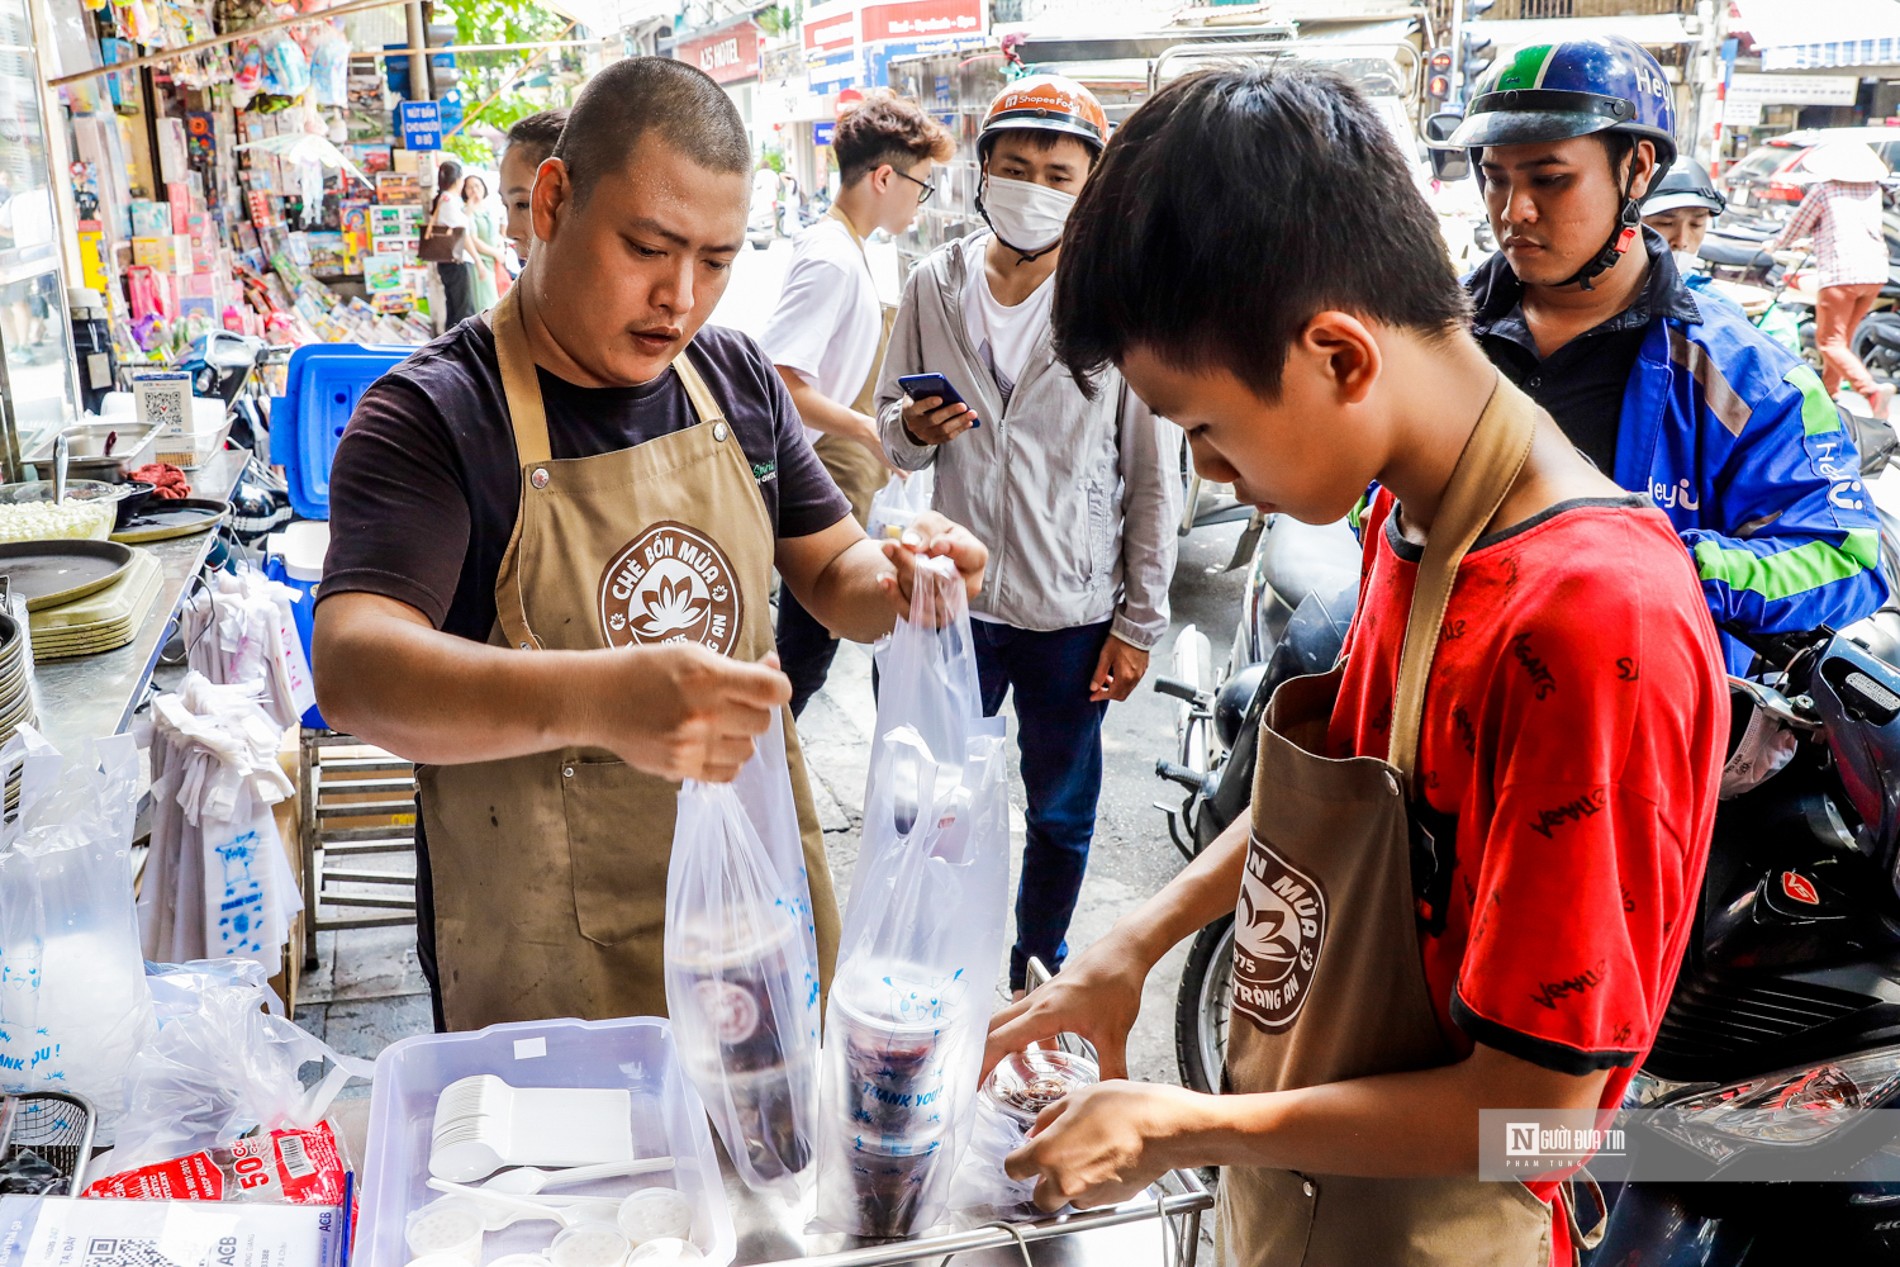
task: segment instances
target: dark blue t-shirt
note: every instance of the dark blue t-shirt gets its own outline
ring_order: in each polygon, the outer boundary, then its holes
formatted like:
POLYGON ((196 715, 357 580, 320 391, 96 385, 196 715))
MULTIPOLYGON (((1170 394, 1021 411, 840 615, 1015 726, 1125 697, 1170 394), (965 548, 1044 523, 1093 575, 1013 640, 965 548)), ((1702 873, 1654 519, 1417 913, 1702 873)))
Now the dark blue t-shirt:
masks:
MULTIPOLYGON (((331 478, 332 536, 320 592, 325 596, 348 592, 372 592, 416 607, 443 631, 485 642, 495 621, 494 585, 517 516, 520 474, 491 329, 480 316, 464 321, 390 371, 362 396, 337 450, 331 478)), ((822 531, 850 515, 848 504, 812 450, 784 383, 754 340, 736 331, 709 325, 696 334, 689 352, 748 457, 777 537, 797 537, 822 531)), ((681 381, 672 371, 638 387, 589 389, 568 383, 543 370, 538 371, 554 459, 581 458, 623 449, 694 424, 696 419, 681 381)))

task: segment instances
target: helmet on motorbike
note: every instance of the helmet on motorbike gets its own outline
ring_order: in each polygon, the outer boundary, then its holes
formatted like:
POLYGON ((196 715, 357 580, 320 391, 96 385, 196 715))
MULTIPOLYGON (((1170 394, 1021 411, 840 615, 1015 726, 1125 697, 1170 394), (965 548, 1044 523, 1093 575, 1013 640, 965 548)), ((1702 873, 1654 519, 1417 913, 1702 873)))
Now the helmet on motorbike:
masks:
POLYGON ((993 100, 986 114, 978 138, 979 157, 986 158, 998 132, 1015 129, 1043 131, 1078 137, 1097 156, 1105 148, 1110 130, 1105 110, 1091 91, 1079 83, 1065 77, 1045 74, 1028 77, 1007 85, 993 100))
POLYGON ((1702 207, 1719 216, 1726 210, 1726 199, 1715 187, 1705 167, 1692 159, 1679 157, 1662 177, 1651 185, 1649 193, 1642 203, 1641 212, 1646 217, 1682 208, 1702 207))
MULTIPOLYGON (((1660 64, 1643 48, 1623 36, 1598 36, 1526 47, 1498 63, 1485 77, 1458 127, 1442 146, 1467 149, 1553 141, 1598 134, 1618 134, 1653 142, 1657 165, 1652 181, 1660 178, 1677 158, 1671 90, 1660 64)), ((1610 268, 1640 237, 1641 212, 1627 184, 1618 221, 1603 249, 1564 284, 1581 283, 1588 290, 1593 278, 1610 268)))

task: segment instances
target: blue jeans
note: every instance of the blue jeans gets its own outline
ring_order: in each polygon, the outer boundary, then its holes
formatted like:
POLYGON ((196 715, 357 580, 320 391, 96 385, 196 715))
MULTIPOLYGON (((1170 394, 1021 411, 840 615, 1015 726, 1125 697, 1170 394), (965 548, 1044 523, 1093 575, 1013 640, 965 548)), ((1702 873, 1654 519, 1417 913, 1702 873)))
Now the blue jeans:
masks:
POLYGON ((1100 730, 1108 704, 1090 700, 1090 683, 1110 628, 1109 622, 1047 632, 1028 631, 985 621, 971 621, 985 715, 997 715, 1007 694, 1013 691, 1026 800, 1027 838, 1016 910, 1017 938, 1010 955, 1011 990, 1024 988, 1028 957, 1034 956, 1054 972, 1067 955, 1066 935, 1086 870, 1104 769, 1100 730))

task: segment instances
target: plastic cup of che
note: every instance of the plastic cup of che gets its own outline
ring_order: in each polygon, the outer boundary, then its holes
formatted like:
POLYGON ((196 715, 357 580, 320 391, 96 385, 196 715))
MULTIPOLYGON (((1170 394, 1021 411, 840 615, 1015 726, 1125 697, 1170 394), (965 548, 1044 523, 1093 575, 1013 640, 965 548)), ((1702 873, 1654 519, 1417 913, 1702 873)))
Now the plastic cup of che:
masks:
POLYGON ((589 1222, 568 1227, 556 1236, 546 1255, 552 1267, 621 1267, 626 1261, 630 1248, 627 1237, 614 1224, 589 1222))
POLYGON ((856 980, 833 987, 832 1014, 843 1047, 846 1088, 845 1109, 855 1127, 871 1135, 908 1137, 920 1131, 932 1137, 943 1126, 947 1068, 944 1032, 954 1019, 955 1003, 914 983, 916 979, 900 970, 880 976, 861 974, 856 980))
POLYGON ((482 1267, 482 1250, 486 1227, 486 1209, 470 1198, 447 1196, 436 1200, 409 1214, 405 1228, 406 1243, 414 1259, 436 1258, 451 1259, 477 1267, 482 1267))
POLYGON ((689 992, 698 1005, 698 1016, 673 1020, 676 1031, 686 1024, 707 1026, 712 1041, 697 1045, 702 1052, 717 1047, 718 1068, 700 1071, 724 1082, 730 1091, 748 1163, 758 1176, 767 1181, 802 1172, 812 1161, 812 1148, 799 1129, 800 1090, 816 1075, 811 1061, 789 1061, 784 1037, 809 1023, 802 1006, 791 1016, 779 1016, 780 1004, 794 1001, 774 998, 771 982, 787 980, 798 927, 783 908, 750 908, 728 913, 728 918, 690 922, 679 930, 679 952, 673 959, 691 978, 689 992))
POLYGON ((664 1187, 651 1187, 635 1190, 621 1203, 617 1218, 618 1229, 636 1249, 651 1242, 671 1239, 685 1241, 692 1237, 694 1211, 690 1202, 676 1190, 664 1187))

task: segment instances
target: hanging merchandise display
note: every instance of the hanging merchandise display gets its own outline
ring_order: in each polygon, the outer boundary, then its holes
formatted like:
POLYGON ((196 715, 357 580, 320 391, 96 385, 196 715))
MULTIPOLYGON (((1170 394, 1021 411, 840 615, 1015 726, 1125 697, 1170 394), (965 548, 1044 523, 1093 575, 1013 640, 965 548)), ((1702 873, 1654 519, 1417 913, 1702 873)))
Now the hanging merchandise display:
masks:
MULTIPOLYGON (((373 174, 335 141, 381 142, 382 169, 391 167, 389 95, 357 93, 351 74, 351 43, 338 18, 286 22, 300 6, 274 6, 258 0, 111 0, 94 8, 75 0, 48 0, 71 10, 56 17, 66 64, 112 65, 208 41, 211 45, 123 74, 67 82, 57 89, 70 114, 75 222, 85 284, 103 298, 118 366, 175 362, 208 333, 225 330, 263 337, 273 343, 419 344, 432 337, 422 272, 388 260, 370 270, 373 174), (259 33, 218 45, 215 38, 250 28, 259 33)), ((428 175, 409 154, 401 162, 412 182, 428 175)))

